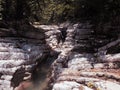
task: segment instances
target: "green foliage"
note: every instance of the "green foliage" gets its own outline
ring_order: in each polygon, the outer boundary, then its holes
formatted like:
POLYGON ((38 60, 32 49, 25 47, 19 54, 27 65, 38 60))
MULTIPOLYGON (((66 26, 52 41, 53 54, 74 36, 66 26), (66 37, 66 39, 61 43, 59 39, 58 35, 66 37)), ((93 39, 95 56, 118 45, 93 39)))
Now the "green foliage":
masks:
POLYGON ((82 18, 99 18, 99 20, 104 20, 111 19, 108 17, 115 17, 120 15, 120 0, 2 0, 0 1, 2 6, 1 5, 0 12, 2 9, 2 16, 4 20, 16 20, 27 19, 30 21, 39 21, 42 23, 60 22, 68 20, 78 20, 82 18))
POLYGON ((2 5, 2 0, 0 0, 0 20, 2 20, 2 12, 1 14, 2 8, 3 10, 1 3, 2 5))
POLYGON ((103 19, 101 20, 106 19, 108 18, 108 20, 110 16, 111 17, 116 16, 120 14, 120 0, 81 0, 81 3, 79 3, 85 6, 83 8, 77 7, 80 9, 78 10, 84 11, 84 13, 80 12, 80 14, 82 14, 84 16, 88 17, 88 16, 101 18, 103 19))
POLYGON ((3 10, 0 12, 2 12, 2 16, 4 20, 8 20, 8 21, 13 19, 14 18, 15 8, 14 10, 15 5, 14 7, 14 1, 10 0, 2 0, 2 2, 1 2, 3 10))
POLYGON ((64 20, 69 19, 67 18, 71 16, 72 18, 73 15, 74 7, 69 4, 64 3, 66 2, 55 1, 51 0, 49 4, 47 2, 46 5, 48 7, 45 7, 42 14, 43 18, 44 19, 48 21, 49 22, 55 22, 64 20))

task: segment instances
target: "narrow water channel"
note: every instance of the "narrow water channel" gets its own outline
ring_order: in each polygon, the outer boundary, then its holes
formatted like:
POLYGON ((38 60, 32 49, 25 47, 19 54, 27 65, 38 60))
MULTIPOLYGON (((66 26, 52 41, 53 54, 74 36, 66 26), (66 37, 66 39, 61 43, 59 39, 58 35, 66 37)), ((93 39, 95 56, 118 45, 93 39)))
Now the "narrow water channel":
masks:
POLYGON ((34 67, 32 74, 32 80, 27 81, 23 81, 17 88, 14 89, 16 90, 49 90, 47 86, 48 84, 48 80, 49 80, 47 76, 48 76, 50 69, 51 66, 54 61, 58 56, 58 54, 57 54, 53 56, 49 56, 46 60, 44 60, 40 63, 34 67))

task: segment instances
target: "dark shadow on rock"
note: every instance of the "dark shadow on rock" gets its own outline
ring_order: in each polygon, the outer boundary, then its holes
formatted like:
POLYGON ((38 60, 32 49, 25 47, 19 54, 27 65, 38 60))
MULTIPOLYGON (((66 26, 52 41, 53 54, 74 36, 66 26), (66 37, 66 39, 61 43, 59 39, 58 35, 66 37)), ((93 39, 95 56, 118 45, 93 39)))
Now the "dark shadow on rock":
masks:
POLYGON ((32 74, 31 78, 33 83, 35 87, 41 90, 46 90, 48 87, 47 86, 49 82, 48 78, 49 79, 48 77, 52 63, 56 60, 59 54, 60 53, 51 50, 52 53, 54 53, 54 55, 51 55, 49 54, 43 58, 39 58, 43 60, 37 60, 42 62, 38 62, 36 66, 33 67, 31 72, 32 74))
POLYGON ((64 28, 59 28, 59 29, 61 32, 61 37, 62 43, 64 43, 67 36, 67 27, 62 27, 64 28))
POLYGON ((11 80, 11 86, 14 88, 18 86, 19 86, 19 84, 24 80, 22 79, 26 76, 25 73, 26 72, 25 68, 21 67, 20 69, 16 70, 17 71, 13 74, 13 78, 11 80))

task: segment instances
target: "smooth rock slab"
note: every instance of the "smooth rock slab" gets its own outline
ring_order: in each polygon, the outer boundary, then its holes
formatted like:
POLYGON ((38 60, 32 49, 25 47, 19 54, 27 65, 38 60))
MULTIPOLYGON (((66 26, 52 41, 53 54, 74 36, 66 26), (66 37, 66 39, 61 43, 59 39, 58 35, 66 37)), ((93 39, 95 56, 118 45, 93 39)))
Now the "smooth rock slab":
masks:
POLYGON ((93 90, 85 86, 79 84, 75 82, 71 82, 73 81, 69 82, 71 81, 66 81, 58 83, 57 83, 54 85, 52 90, 93 90))

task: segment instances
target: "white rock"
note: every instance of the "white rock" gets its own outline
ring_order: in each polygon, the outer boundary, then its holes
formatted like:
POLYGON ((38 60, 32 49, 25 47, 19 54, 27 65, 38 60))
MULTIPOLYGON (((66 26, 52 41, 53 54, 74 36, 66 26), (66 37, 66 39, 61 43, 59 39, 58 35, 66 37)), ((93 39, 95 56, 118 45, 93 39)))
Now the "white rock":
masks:
POLYGON ((81 85, 75 82, 65 81, 64 82, 58 83, 57 83, 54 85, 52 90, 73 90, 73 88, 79 88, 80 86, 81 85))

